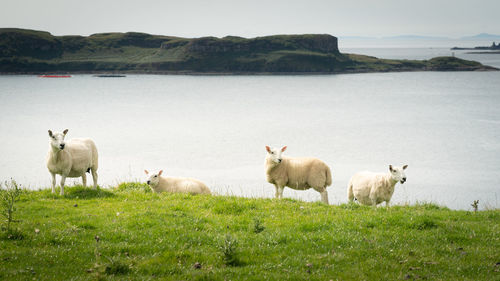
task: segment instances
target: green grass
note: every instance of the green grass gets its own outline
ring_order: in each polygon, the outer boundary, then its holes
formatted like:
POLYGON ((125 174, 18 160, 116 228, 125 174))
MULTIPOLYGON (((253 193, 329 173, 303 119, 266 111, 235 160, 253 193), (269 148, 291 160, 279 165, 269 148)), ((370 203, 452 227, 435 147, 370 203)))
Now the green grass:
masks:
POLYGON ((409 71, 424 71, 428 70, 435 71, 471 71, 485 69, 491 69, 488 67, 484 67, 481 63, 473 61, 469 61, 454 57, 436 57, 429 60, 406 60, 380 59, 375 57, 355 54, 345 54, 353 63, 347 67, 352 71, 367 72, 409 71))
POLYGON ((0 280, 153 280, 157 278, 161 280, 406 280, 500 280, 500 209, 476 212, 456 211, 430 204, 373 208, 352 204, 334 206, 293 200, 258 199, 218 196, 196 196, 180 194, 153 194, 146 185, 139 183, 123 183, 111 190, 105 189, 94 190, 78 186, 66 188, 64 197, 52 194, 48 189, 24 193, 17 205, 15 217, 21 221, 13 225, 16 236, 8 236, 0 230, 0 280))

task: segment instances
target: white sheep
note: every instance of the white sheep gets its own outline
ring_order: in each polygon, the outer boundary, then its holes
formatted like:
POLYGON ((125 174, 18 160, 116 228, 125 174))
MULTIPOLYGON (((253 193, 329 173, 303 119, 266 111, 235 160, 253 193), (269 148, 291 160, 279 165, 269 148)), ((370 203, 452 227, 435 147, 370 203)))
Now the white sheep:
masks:
POLYGON ((202 182, 198 180, 190 178, 172 177, 167 177, 161 176, 163 170, 160 170, 157 174, 153 173, 150 174, 147 170, 143 170, 149 177, 146 183, 149 185, 153 192, 158 193, 166 191, 167 192, 183 193, 198 194, 211 194, 209 188, 202 182))
POLYGON ((265 160, 267 181, 275 185, 276 190, 275 197, 278 198, 282 198, 284 187, 287 186, 293 189, 300 190, 306 190, 312 188, 319 192, 323 203, 328 204, 328 194, 326 188, 332 184, 332 178, 330 168, 321 160, 314 158, 302 158, 282 157, 282 153, 286 150, 287 145, 280 149, 272 149, 268 146, 265 147, 268 153, 265 160))
POLYGON ((48 130, 50 141, 50 147, 47 159, 47 167, 52 177, 52 193, 55 193, 56 178, 55 175, 57 174, 61 175, 60 187, 61 185, 60 194, 64 196, 64 185, 67 177, 82 177, 82 181, 84 188, 86 185, 86 172, 92 172, 94 190, 97 188, 97 183, 98 155, 96 145, 91 139, 72 139, 65 141, 64 139, 68 131, 68 128, 61 133, 58 132, 54 133, 50 130, 48 130))
POLYGON ((388 206, 394 191, 396 183, 399 182, 402 184, 406 181, 406 176, 404 170, 409 166, 405 164, 402 168, 389 165, 389 172, 387 173, 360 172, 354 175, 350 180, 348 187, 348 197, 349 201, 353 201, 355 199, 362 204, 376 206, 376 205, 385 201, 387 206, 388 206))

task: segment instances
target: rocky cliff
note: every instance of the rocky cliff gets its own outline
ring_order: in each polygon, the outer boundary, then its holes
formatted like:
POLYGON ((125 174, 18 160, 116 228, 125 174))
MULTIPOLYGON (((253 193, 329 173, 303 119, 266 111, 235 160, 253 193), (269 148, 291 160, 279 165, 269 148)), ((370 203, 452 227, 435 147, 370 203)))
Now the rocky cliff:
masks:
POLYGON ((194 38, 182 38, 133 32, 123 33, 102 33, 89 36, 53 36, 49 32, 9 28, 0 30, 0 73, 36 73, 59 72, 90 73, 103 72, 156 73, 331 73, 430 70, 483 70, 488 68, 478 64, 465 63, 465 61, 444 59, 432 61, 408 61, 384 60, 363 56, 343 54, 339 52, 337 38, 327 34, 279 35, 260 37, 250 39, 233 36, 221 38, 210 37, 194 38))

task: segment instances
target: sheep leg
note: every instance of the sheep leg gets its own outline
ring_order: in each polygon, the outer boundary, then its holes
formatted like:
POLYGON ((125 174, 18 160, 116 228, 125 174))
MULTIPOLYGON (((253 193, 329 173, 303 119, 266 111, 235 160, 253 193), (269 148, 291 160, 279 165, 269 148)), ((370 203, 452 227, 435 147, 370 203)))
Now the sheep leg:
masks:
POLYGON ((54 173, 51 173, 52 179, 52 193, 55 193, 56 177, 54 173))
POLYGON ((391 200, 387 200, 385 206, 386 208, 389 207, 389 201, 391 200))
POLYGON ((348 199, 351 203, 355 198, 353 192, 353 187, 351 183, 349 183, 348 190, 348 199))
POLYGON ((329 204, 328 199, 328 194, 326 190, 326 188, 324 191, 320 192, 321 196, 321 198, 322 202, 328 205, 329 204))
POLYGON ((85 172, 82 176, 82 183, 83 187, 86 187, 87 180, 85 172))
POLYGON ((60 190, 60 195, 63 196, 64 194, 64 188, 66 177, 65 175, 61 175, 60 190))
POLYGON ((282 198, 284 187, 276 185, 275 188, 276 186, 276 192, 275 197, 278 198, 282 198))
POLYGON ((91 170, 93 179, 93 188, 96 189, 97 189, 97 184, 98 176, 96 170, 92 168, 91 170))
POLYGON ((377 204, 377 197, 374 191, 374 189, 372 186, 371 191, 369 197, 371 201, 373 207, 376 208, 377 204))

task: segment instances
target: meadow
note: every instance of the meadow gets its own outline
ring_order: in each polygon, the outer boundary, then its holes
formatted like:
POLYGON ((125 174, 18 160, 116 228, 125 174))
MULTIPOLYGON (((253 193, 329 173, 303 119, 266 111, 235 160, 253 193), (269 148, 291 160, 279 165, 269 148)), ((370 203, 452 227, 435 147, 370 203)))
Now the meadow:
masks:
POLYGON ((16 203, 10 230, 3 224, 0 233, 0 280, 347 280, 500 280, 500 210, 470 211, 458 211, 427 203, 412 205, 373 208, 356 204, 326 205, 319 202, 306 202, 288 199, 279 200, 225 196, 197 196, 182 194, 153 194, 144 183, 123 183, 110 189, 92 189, 79 186, 67 187, 65 196, 51 194, 50 189, 31 191, 24 190, 16 203))

